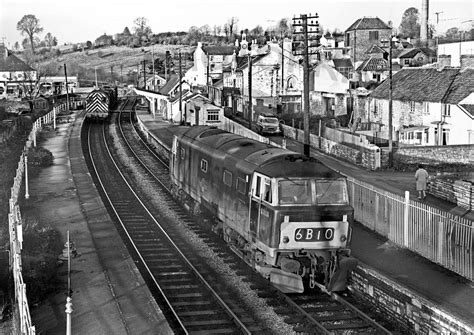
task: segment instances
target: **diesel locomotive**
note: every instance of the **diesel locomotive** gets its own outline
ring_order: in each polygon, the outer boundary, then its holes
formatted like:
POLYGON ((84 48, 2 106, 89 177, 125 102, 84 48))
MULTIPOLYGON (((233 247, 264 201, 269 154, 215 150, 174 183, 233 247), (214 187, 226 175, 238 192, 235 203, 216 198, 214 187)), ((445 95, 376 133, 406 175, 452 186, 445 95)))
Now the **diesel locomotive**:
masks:
POLYGON ((115 105, 117 101, 117 91, 116 89, 104 87, 100 89, 96 89, 89 93, 86 99, 86 113, 85 118, 89 121, 103 121, 107 119, 109 115, 110 111, 115 105))
POLYGON ((357 262, 350 255, 350 243, 353 218, 353 209, 349 203, 346 178, 316 160, 292 151, 263 143, 209 126, 194 126, 182 134, 174 136, 170 161, 170 175, 172 183, 172 193, 186 202, 191 209, 197 212, 207 210, 217 219, 214 228, 242 258, 284 292, 302 293, 308 287, 312 288, 318 283, 333 291, 345 289, 347 275, 357 262))

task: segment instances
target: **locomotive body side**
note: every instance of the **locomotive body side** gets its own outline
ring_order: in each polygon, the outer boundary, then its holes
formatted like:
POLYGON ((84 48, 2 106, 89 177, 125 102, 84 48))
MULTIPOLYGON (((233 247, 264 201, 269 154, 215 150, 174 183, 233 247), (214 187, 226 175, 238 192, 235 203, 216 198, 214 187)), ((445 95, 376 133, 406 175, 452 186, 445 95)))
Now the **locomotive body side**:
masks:
POLYGON ((303 280, 312 288, 317 280, 331 288, 335 287, 331 280, 337 272, 341 259, 348 255, 353 209, 349 204, 345 178, 318 162, 285 149, 278 148, 219 130, 197 125, 181 136, 174 138, 170 168, 170 174, 175 194, 185 199, 189 197, 194 208, 204 207, 220 221, 216 227, 226 241, 260 272, 269 278, 277 286, 285 292, 303 292, 303 280), (305 193, 306 200, 297 200, 300 192, 305 193))

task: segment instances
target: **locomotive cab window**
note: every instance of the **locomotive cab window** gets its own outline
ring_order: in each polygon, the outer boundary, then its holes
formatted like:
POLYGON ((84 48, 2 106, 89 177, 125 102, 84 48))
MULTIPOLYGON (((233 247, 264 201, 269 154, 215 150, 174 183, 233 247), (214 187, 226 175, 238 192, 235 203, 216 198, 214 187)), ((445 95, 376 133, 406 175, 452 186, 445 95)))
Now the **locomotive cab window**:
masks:
POLYGON ((343 179, 338 179, 336 180, 316 180, 316 200, 318 204, 344 204, 348 203, 348 194, 346 181, 343 179))
POLYGON ((183 161, 185 157, 185 149, 184 148, 180 148, 180 156, 183 161))
POLYGON ((205 173, 207 173, 208 167, 208 162, 204 159, 202 159, 201 161, 200 168, 201 166, 201 171, 205 173))
POLYGON ((230 187, 231 185, 232 187, 232 173, 226 170, 224 171, 223 180, 224 184, 230 187))
POLYGON ((271 183, 270 179, 266 178, 264 179, 263 194, 263 200, 269 203, 273 202, 272 201, 272 190, 271 183))
POLYGON ((280 205, 295 204, 313 204, 313 196, 314 190, 313 181, 309 179, 287 179, 278 181, 278 197, 280 205))

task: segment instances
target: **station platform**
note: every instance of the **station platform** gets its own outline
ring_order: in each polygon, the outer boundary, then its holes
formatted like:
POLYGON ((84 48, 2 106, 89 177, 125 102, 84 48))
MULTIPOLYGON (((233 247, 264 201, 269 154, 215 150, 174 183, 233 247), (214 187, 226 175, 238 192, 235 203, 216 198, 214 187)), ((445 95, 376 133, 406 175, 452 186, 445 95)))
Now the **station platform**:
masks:
MULTIPOLYGON (((352 244, 352 254, 363 264, 395 282, 399 285, 407 288, 447 313, 454 316, 474 330, 474 283, 455 273, 446 269, 407 249, 397 246, 386 238, 365 227, 361 223, 356 223, 353 231, 352 244)), ((333 169, 345 175, 399 195, 404 196, 406 190, 410 192, 412 198, 416 199, 417 195, 415 187, 414 173, 410 172, 378 171, 369 171, 327 155, 315 149, 311 149, 311 155, 333 169)), ((169 148, 171 147, 173 136, 186 131, 190 127, 172 124, 158 116, 154 117, 146 111, 137 111, 137 116, 151 134, 169 148)), ((425 202, 431 206, 446 211, 457 211, 456 204, 428 195, 425 202)), ((287 139, 287 149, 303 153, 303 144, 287 139)), ((464 217, 474 220, 473 213, 464 213, 464 217)), ((277 141, 277 137, 271 139, 277 141)))
MULTIPOLYGON (((29 179, 30 198, 25 201, 25 206, 21 208, 23 216, 35 218, 54 227, 60 234, 63 241, 67 241, 67 231, 78 255, 71 257, 71 273, 70 277, 72 294, 71 334, 173 334, 163 314, 145 283, 108 214, 91 178, 83 157, 80 139, 80 130, 82 119, 78 114, 73 114, 73 121, 62 123, 43 140, 39 141, 38 145, 52 152, 54 159, 52 166, 41 169, 40 174, 29 179)), ((59 286, 56 293, 50 295, 47 300, 36 306, 29 305, 32 319, 37 334, 66 334, 66 316, 65 309, 67 286, 67 261, 58 266, 59 286)))

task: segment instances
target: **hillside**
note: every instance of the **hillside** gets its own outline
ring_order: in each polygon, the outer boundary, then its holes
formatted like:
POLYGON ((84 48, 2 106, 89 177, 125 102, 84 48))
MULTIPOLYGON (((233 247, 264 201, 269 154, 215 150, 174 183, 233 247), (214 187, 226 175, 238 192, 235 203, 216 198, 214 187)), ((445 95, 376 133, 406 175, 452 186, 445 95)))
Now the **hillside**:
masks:
POLYGON ((158 45, 135 48, 131 48, 124 46, 113 46, 81 51, 65 53, 51 58, 46 58, 36 62, 33 66, 43 75, 45 73, 51 76, 64 76, 64 70, 63 65, 66 64, 68 76, 78 76, 82 85, 95 81, 95 69, 97 69, 97 80, 111 82, 113 72, 113 80, 123 82, 135 82, 138 68, 143 74, 143 60, 146 60, 147 65, 152 65, 152 58, 157 58, 164 59, 165 51, 170 51, 177 71, 178 59, 178 51, 181 50, 182 56, 182 66, 187 69, 192 66, 192 53, 195 47, 178 45, 158 45))

